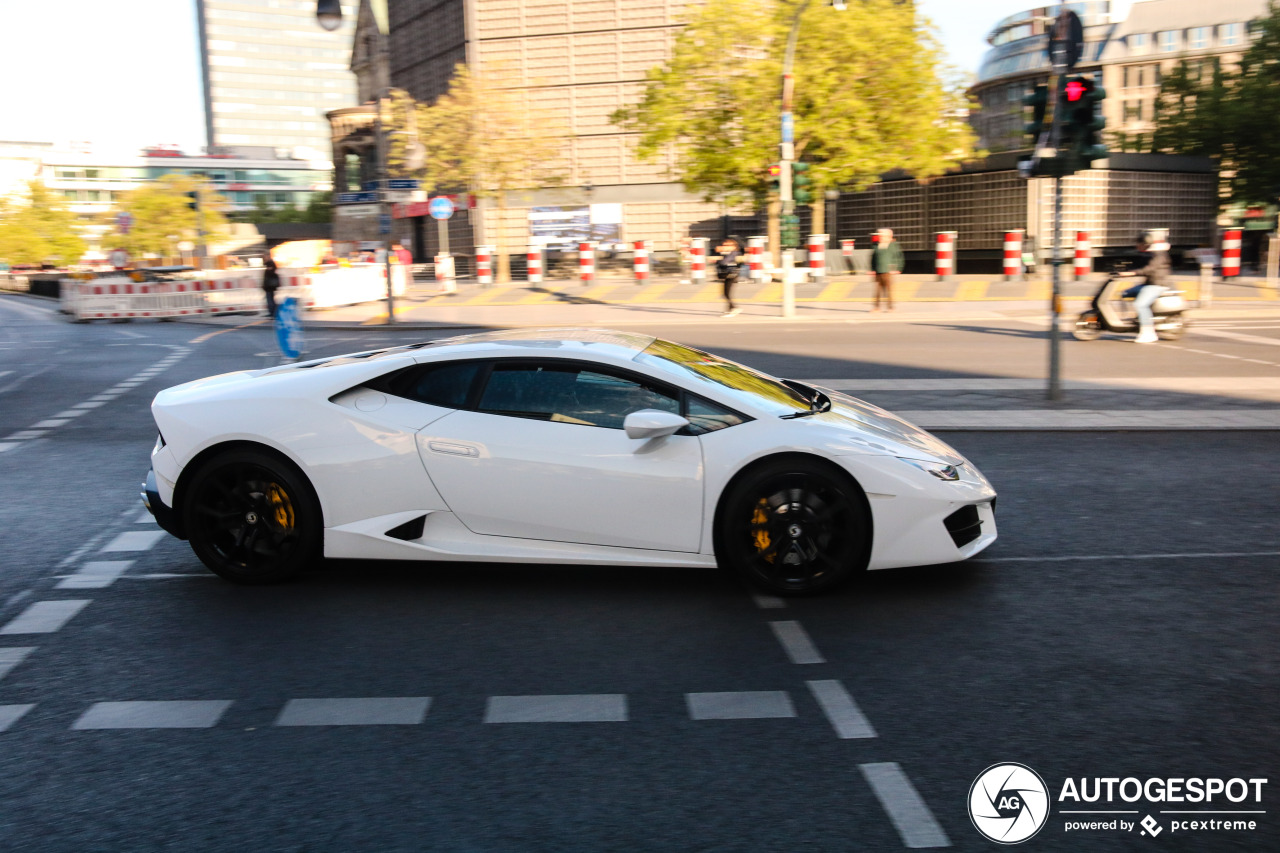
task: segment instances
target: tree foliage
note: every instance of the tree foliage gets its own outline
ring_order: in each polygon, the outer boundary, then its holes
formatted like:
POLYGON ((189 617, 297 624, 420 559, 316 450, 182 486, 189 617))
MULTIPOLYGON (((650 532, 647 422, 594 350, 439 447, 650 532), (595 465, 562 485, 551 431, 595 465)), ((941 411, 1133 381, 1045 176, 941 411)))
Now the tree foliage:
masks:
POLYGON ((332 192, 313 192, 305 208, 299 209, 292 206, 272 207, 261 199, 256 200, 254 209, 249 211, 239 211, 227 214, 227 218, 231 221, 256 224, 285 223, 329 223, 332 219, 332 192))
POLYGON ((39 181, 29 181, 24 196, 18 199, 0 199, 0 257, 12 263, 36 264, 48 262, 65 265, 77 262, 85 252, 87 246, 79 233, 76 216, 66 208, 59 198, 39 181))
MULTIPOLYGON (((842 11, 815 2, 805 12, 799 27, 794 66, 795 159, 809 162, 817 213, 825 189, 841 187, 863 190, 886 172, 902 169, 920 179, 941 174, 973 155, 974 138, 964 117, 965 102, 959 86, 945 79, 939 46, 910 4, 889 0, 861 0, 842 11)), ((670 60, 648 72, 643 96, 636 105, 614 112, 612 120, 626 129, 640 131, 638 154, 648 159, 673 150, 676 178, 705 199, 762 204, 769 189, 767 165, 779 159, 781 79, 787 37, 801 0, 710 0, 694 10, 687 27, 677 36, 670 60)))
POLYGON ((1274 117, 1280 113, 1280 3, 1272 0, 1267 16, 1261 20, 1253 41, 1235 69, 1207 68, 1203 60, 1184 61, 1162 79, 1153 144, 1154 151, 1209 157, 1220 168, 1222 195, 1238 202, 1274 202, 1280 194, 1280 138, 1274 131, 1274 117))
MULTIPOLYGON (((128 234, 115 233, 109 238, 113 248, 123 248, 136 257, 148 254, 168 255, 176 252, 176 242, 183 240, 197 241, 199 224, 197 213, 189 207, 188 192, 199 191, 205 235, 224 230, 227 220, 222 212, 226 207, 225 199, 213 192, 208 182, 183 175, 165 174, 156 181, 125 194, 117 205, 119 211, 131 214, 133 221, 128 234)), ((106 214, 107 222, 114 229, 115 213, 106 214)))

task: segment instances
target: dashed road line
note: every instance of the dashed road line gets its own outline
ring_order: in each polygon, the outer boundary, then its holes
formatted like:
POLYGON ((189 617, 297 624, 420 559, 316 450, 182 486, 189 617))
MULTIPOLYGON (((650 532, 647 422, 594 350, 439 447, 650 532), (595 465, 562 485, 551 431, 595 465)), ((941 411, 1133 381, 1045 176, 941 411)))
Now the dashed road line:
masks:
POLYGON ((196 700, 192 701, 147 701, 101 702, 93 704, 71 727, 75 730, 176 728, 212 728, 232 703, 232 700, 196 700))
POLYGON ((978 557, 981 562, 1051 562, 1133 560, 1229 558, 1273 557, 1280 556, 1280 551, 1256 551, 1254 552, 1198 552, 1176 553, 1092 555, 1059 555, 1037 556, 978 557))
POLYGON ((0 705, 0 732, 4 732, 27 713, 36 706, 33 704, 14 704, 12 705, 0 705))
POLYGON ((11 635, 45 633, 52 633, 61 629, 66 623, 80 612, 92 600, 54 600, 34 602, 21 613, 0 628, 0 635, 11 635))
POLYGON ((592 722, 624 722, 628 720, 627 698, 625 694, 583 694, 579 695, 552 695, 492 696, 488 698, 484 719, 484 723, 592 722))
POLYGON ((149 550, 166 535, 163 531, 158 530, 154 531, 128 531, 120 533, 110 542, 101 549, 102 552, 128 552, 149 550))
POLYGON ((786 609, 786 603, 784 599, 778 597, 761 594, 753 594, 752 598, 759 609, 786 609))
POLYGON ((763 719, 776 718, 795 718, 797 714, 789 694, 784 691, 686 693, 686 698, 690 719, 697 720, 763 719))
POLYGON ((901 837, 905 846, 912 849, 947 847, 951 846, 951 842, 900 766, 896 762, 860 764, 859 769, 867 781, 901 837))
POLYGON ((79 589, 104 588, 109 586, 134 564, 133 560, 121 561, 91 561, 84 564, 77 573, 63 579, 55 588, 60 589, 79 589))
POLYGON ((821 655, 803 627, 798 621, 787 620, 785 621, 773 621, 768 623, 790 659, 794 664, 818 664, 825 663, 825 658, 821 655))
POLYGON ((35 651, 37 647, 4 647, 0 649, 0 679, 3 678, 33 652, 35 651))
POLYGON ((845 688, 838 680, 818 680, 806 682, 815 699, 840 739, 863 739, 874 738, 878 736, 871 724, 845 688))
POLYGON ((418 725, 425 720, 431 701, 431 697, 384 697, 368 698, 290 699, 274 722, 278 726, 404 725, 418 725))

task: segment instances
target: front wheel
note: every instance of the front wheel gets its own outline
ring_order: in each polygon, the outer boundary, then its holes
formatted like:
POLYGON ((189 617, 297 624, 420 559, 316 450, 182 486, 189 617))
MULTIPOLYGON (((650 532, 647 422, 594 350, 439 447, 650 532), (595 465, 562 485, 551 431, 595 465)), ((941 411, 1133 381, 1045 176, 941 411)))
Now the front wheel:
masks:
POLYGON ((294 466, 258 451, 243 450, 224 453, 204 463, 194 475, 185 500, 185 525, 192 548, 203 563, 216 574, 238 584, 262 584, 279 582, 296 576, 315 559, 320 549, 323 522, 319 504, 304 477, 294 466))
POLYGON ((720 566, 740 574, 759 587, 780 595, 811 595, 833 589, 866 567, 870 552, 872 524, 865 498, 854 482, 818 462, 801 459, 786 459, 767 464, 735 485, 725 501, 717 529, 716 555, 720 566))
POLYGON ((1156 329, 1156 333, 1159 339, 1167 341, 1174 341, 1180 339, 1184 334, 1187 323, 1181 315, 1173 315, 1162 319, 1157 325, 1156 329))
POLYGON ((1075 339, 1082 341, 1092 341, 1098 339, 1103 331, 1099 317, 1094 312, 1085 312, 1080 315, 1072 329, 1072 334, 1075 339))

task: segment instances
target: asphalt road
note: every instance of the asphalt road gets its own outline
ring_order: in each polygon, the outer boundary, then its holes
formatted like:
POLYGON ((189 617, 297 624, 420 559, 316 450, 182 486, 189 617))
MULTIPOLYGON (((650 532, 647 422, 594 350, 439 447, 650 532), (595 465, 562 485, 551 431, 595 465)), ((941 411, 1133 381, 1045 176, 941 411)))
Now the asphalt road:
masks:
MULTIPOLYGON (((994 850, 968 818, 969 786, 992 763, 1023 762, 1049 784, 1052 816, 1025 850, 1278 850, 1280 837, 1269 784, 1259 805, 1214 802, 1215 808, 1261 810, 1256 831, 1174 832, 1160 805, 1112 803, 1131 822, 1151 813, 1166 825, 1157 838, 1115 831, 1067 832, 1058 793, 1066 777, 1274 778, 1279 766, 1276 566, 1280 550, 1274 433, 950 433, 945 437, 983 470, 999 490, 1000 541, 968 564, 874 573, 837 595, 776 604, 715 571, 332 563, 296 584, 251 590, 227 585, 204 570, 184 543, 153 533, 136 496, 154 433, 146 406, 159 388, 212 373, 277 363, 268 331, 171 324, 68 326, 38 304, 0 296, 0 441, 15 445, 0 453, 0 627, 42 602, 88 601, 55 632, 0 635, 0 664, 30 649, 0 677, 0 725, 30 704, 0 735, 0 849, 7 851, 664 851, 893 850, 946 843, 959 850, 994 850), (149 712, 178 714, 187 728, 92 728, 114 709, 98 703, 187 702, 149 712), (595 722, 501 722, 503 709, 529 712, 529 696, 575 697, 595 722), (400 724, 289 726, 310 713, 353 713, 353 707, 295 700, 400 697, 363 710, 400 724), (92 563, 127 563, 116 581, 98 586, 57 587, 92 563), (694 719, 717 699, 690 694, 728 694, 748 719, 694 719), (857 711, 831 704, 833 682, 857 711)), ((1044 339, 1033 323, 1011 321, 981 330, 886 324, 859 330, 795 325, 682 327, 677 338, 795 377, 1036 376, 1044 339)), ((1187 339, 1183 350, 1105 342, 1068 348, 1069 369, 1274 377, 1269 344, 1213 335, 1187 339)), ((375 332, 311 333, 313 354, 355 350, 388 341, 375 332)), ((1258 323, 1230 334, 1277 338, 1258 323)))

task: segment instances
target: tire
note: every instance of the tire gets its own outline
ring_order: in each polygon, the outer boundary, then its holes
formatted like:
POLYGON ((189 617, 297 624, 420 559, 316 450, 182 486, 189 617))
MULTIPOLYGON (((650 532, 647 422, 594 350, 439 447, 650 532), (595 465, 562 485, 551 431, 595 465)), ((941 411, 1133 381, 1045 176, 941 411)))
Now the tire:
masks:
POLYGON ((723 502, 716 530, 717 564, 767 591, 784 596, 812 595, 834 589, 867 567, 873 533, 870 512, 863 491, 849 478, 819 462, 801 458, 784 458, 765 464, 734 484, 723 502))
POLYGON ((1095 341, 1101 336, 1103 330, 1095 315, 1091 312, 1086 312, 1080 315, 1072 329, 1072 334, 1075 339, 1082 341, 1095 341))
POLYGON ((1175 341, 1181 338, 1185 332, 1187 322, 1180 316, 1171 316, 1166 319, 1163 327, 1157 326, 1156 332, 1157 336, 1160 340, 1171 341, 1175 341))
POLYGON ((323 522, 320 506, 307 480, 293 465, 256 450, 232 450, 206 461, 199 467, 186 491, 184 511, 185 529, 194 552, 211 571, 229 581, 241 584, 272 584, 294 578, 317 559, 321 546, 323 522))

